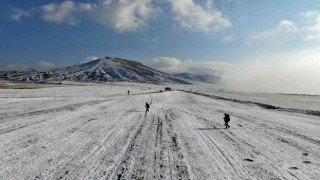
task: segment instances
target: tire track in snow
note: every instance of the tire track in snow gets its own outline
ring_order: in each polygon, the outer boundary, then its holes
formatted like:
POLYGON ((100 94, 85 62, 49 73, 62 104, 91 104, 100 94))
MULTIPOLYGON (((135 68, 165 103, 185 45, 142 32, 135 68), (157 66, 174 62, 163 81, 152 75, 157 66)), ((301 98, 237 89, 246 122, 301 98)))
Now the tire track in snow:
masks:
MULTIPOLYGON (((226 133, 224 131, 221 130, 215 130, 215 132, 218 132, 218 134, 222 135, 222 139, 218 137, 212 139, 220 139, 219 141, 221 142, 219 144, 225 144, 227 142, 228 143, 235 143, 235 142, 238 142, 237 144, 238 148, 241 148, 242 150, 240 151, 247 152, 248 151, 250 153, 250 149, 252 149, 253 147, 253 146, 245 142, 247 142, 241 139, 239 139, 239 137, 237 137, 232 132, 228 132, 228 131, 226 133), (222 140, 222 139, 226 139, 226 142, 222 142, 220 140, 222 140), (250 145, 249 147, 246 147, 242 145, 250 145), (231 135, 227 135, 227 133, 231 135), (232 135, 232 136, 229 136, 232 135)), ((208 122, 205 118, 203 118, 198 115, 191 115, 195 117, 198 121, 202 121, 203 120, 205 123, 208 124, 209 126, 205 126, 205 127, 213 127, 213 129, 218 129, 216 128, 215 124, 212 124, 210 123, 210 126, 208 122)), ((283 178, 288 176, 283 176, 282 173, 280 170, 281 168, 280 166, 278 166, 271 161, 267 164, 274 165, 274 170, 279 173, 280 176, 278 176, 283 178)), ((261 170, 265 172, 263 174, 271 177, 277 177, 277 175, 274 174, 270 174, 270 172, 268 172, 268 169, 263 168, 263 165, 261 170)), ((243 170, 243 172, 249 171, 248 170, 245 170, 246 167, 243 167, 241 164, 238 163, 240 167, 242 167, 243 170)), ((232 156, 230 156, 235 162, 241 162, 241 161, 232 158, 232 156)), ((208 139, 212 140, 205 131, 204 133, 207 136, 208 139)), ((259 151, 253 149, 252 152, 258 153, 259 151)), ((187 111, 184 110, 181 110, 182 113, 184 113, 187 112, 187 111)), ((194 129, 198 129, 199 127, 194 127, 194 129)), ((225 149, 224 152, 228 152, 228 150, 225 149)), ((267 157, 265 157, 265 160, 269 159, 267 157)), ((259 172, 255 173, 258 174, 261 173, 261 171, 259 172)), ((186 104, 187 107, 192 107, 186 104)), ((190 116, 190 113, 188 113, 188 116, 190 116)), ((226 157, 227 160, 229 160, 229 158, 226 157)), ((216 144, 216 147, 218 147, 218 145, 216 144)), ((196 114, 199 114, 199 112, 196 113, 196 114)), ((223 152, 221 149, 220 152, 223 152)), ((190 110, 188 110, 188 112, 190 112, 190 110)), ((256 169, 256 168, 252 168, 252 169, 256 169)), ((246 177, 250 177, 250 175, 246 177)), ((209 132, 210 130, 206 131, 209 132)), ((202 113, 200 112, 200 114, 202 113)), ((231 163, 229 163, 230 165, 231 163)), ((237 171, 239 171, 239 169, 237 171)), ((206 140, 203 140, 206 141, 206 140)), ((262 178, 262 177, 259 177, 262 178)))
POLYGON ((24 113, 17 114, 15 115, 5 116, 2 118, 7 118, 18 117, 20 118, 33 116, 46 114, 49 113, 58 113, 62 111, 73 111, 82 106, 93 105, 95 105, 106 101, 108 100, 94 100, 92 101, 86 101, 84 102, 71 104, 60 107, 51 108, 40 110, 33 111, 24 113))
POLYGON ((110 178, 108 175, 106 179, 111 179, 115 179, 116 176, 117 178, 118 179, 123 179, 123 177, 122 177, 125 173, 124 171, 126 170, 124 166, 129 163, 127 161, 130 157, 136 142, 135 142, 137 138, 139 138, 141 134, 143 127, 144 129, 145 123, 144 125, 146 118, 143 118, 143 119, 138 127, 138 128, 134 135, 131 139, 128 145, 125 150, 124 154, 118 163, 117 164, 114 173, 110 174, 111 176, 110 178))
MULTIPOLYGON (((93 101, 78 103, 61 107, 48 109, 35 111, 31 112, 14 115, 12 115, 8 117, 2 117, 4 118, 8 118, 17 117, 22 118, 26 117, 30 118, 30 116, 36 116, 48 114, 55 114, 61 112, 76 111, 76 108, 79 108, 83 106, 92 106, 105 102, 105 100, 103 101, 99 100, 97 101, 93 101)), ((33 122, 27 123, 22 125, 19 123, 18 127, 13 126, 4 129, 0 129, 0 134, 2 134, 9 133, 13 131, 19 130, 26 127, 42 123, 43 122, 50 120, 48 119, 42 119, 44 120, 33 122)))
MULTIPOLYGON (((257 147, 250 144, 241 138, 236 136, 236 135, 231 132, 227 131, 228 133, 232 135, 232 138, 234 138, 236 139, 232 141, 235 142, 242 142, 237 144, 238 148, 243 147, 243 145, 249 145, 249 147, 240 148, 243 149, 240 151, 248 151, 245 149, 250 149, 258 155, 259 159, 263 158, 263 161, 267 161, 269 166, 273 167, 273 171, 278 173, 281 177, 282 178, 288 177, 288 174, 290 177, 290 174, 292 178, 297 178, 297 176, 295 175, 287 169, 286 174, 286 176, 285 177, 282 170, 281 172, 282 166, 275 163, 273 162, 277 162, 269 159, 271 158, 262 153, 262 149, 257 148, 257 147)), ((274 173, 273 175, 268 172, 267 173, 268 169, 264 169, 263 167, 259 170, 267 171, 264 173, 269 175, 267 176, 276 177, 276 176, 274 173)), ((264 131, 264 133, 266 133, 270 135, 271 136, 275 136, 277 135, 264 131)), ((306 178, 303 174, 299 175, 302 179, 306 178)), ((218 131, 225 135, 227 134, 222 132, 223 131, 218 131)), ((256 131, 256 129, 252 129, 252 131, 256 131)), ((258 174, 261 174, 261 172, 258 172, 258 174)), ((255 168, 253 169, 257 169, 259 168, 255 168)), ((251 129, 250 126, 249 129, 251 129)), ((277 136, 277 137, 281 137, 279 136, 277 136)), ((231 136, 229 136, 230 137, 231 139, 231 136)), ((265 136, 268 137, 270 136, 265 136)), ((261 178, 263 177, 258 177, 261 178)), ((197 119, 199 119, 198 117, 197 119)), ((203 117, 202 119, 204 119, 203 117)), ((285 153, 284 151, 283 153, 285 153)))
MULTIPOLYGON (((90 167, 90 171, 88 171, 86 176, 79 176, 79 178, 88 177, 91 179, 101 178, 105 176, 107 172, 102 169, 110 164, 110 156, 107 155, 113 154, 115 157, 119 153, 118 148, 123 148, 116 145, 122 143, 122 141, 126 141, 130 135, 133 130, 134 126, 133 122, 140 118, 139 114, 131 114, 130 111, 131 107, 136 107, 138 103, 142 103, 139 101, 133 101, 133 103, 129 105, 127 104, 127 107, 125 111, 121 111, 119 112, 119 107, 123 107, 123 103, 129 103, 126 98, 122 98, 117 100, 119 101, 114 103, 113 102, 113 106, 107 106, 107 112, 112 113, 113 120, 108 125, 108 129, 106 129, 105 134, 101 134, 102 139, 97 143, 103 147, 98 147, 91 152, 87 157, 82 159, 81 162, 83 164, 90 167), (113 144, 107 145, 107 142, 112 139, 114 139, 113 144), (118 134, 119 130, 124 129, 124 133, 118 134), (86 160, 91 157, 90 161, 86 160)), ((64 175, 64 171, 57 172, 53 172, 50 176, 54 177, 59 176, 63 177, 68 175, 73 174, 79 171, 76 167, 72 167, 68 165, 74 161, 73 159, 70 159, 69 162, 66 161, 59 165, 65 168, 58 168, 61 169, 68 169, 69 173, 64 175)), ((81 157, 84 156, 80 154, 76 155, 74 152, 72 157, 81 157)), ((83 153, 82 150, 78 152, 83 153)))
MULTIPOLYGON (((134 114, 130 115, 131 111, 130 112, 131 107, 136 107, 138 103, 142 103, 138 101, 130 105, 126 111, 116 116, 109 126, 108 129, 106 134, 102 134, 102 137, 104 137, 99 144, 107 144, 108 141, 113 140, 113 143, 107 146, 103 146, 95 151, 91 153, 91 158, 95 156, 95 160, 92 161, 91 169, 93 169, 89 172, 90 176, 89 175, 90 179, 94 179, 101 178, 107 176, 107 168, 113 165, 113 161, 109 154, 113 154, 115 156, 121 152, 122 146, 119 146, 119 144, 127 144, 127 139, 129 139, 132 133, 136 129, 134 122, 140 120, 142 115, 138 114, 134 114), (119 129, 122 129, 125 128, 123 132, 119 134, 119 129), (118 121, 123 118, 120 123, 118 121)), ((123 98, 119 103, 124 103, 123 98)), ((113 107, 119 107, 118 105, 113 107)), ((113 111, 115 110, 110 110, 113 111)))
POLYGON ((184 157, 181 151, 177 136, 174 132, 171 122, 166 112, 163 111, 159 113, 151 112, 149 116, 148 114, 131 140, 122 158, 115 171, 108 176, 107 179, 151 179, 163 179, 169 176, 175 179, 189 179, 188 170, 184 162, 184 157), (152 168, 147 166, 154 165, 152 168), (149 172, 145 171, 149 168, 149 172))
MULTIPOLYGON (((29 149, 34 147, 34 145, 39 145, 40 142, 28 143, 26 147, 20 147, 23 148, 18 151, 20 152, 16 152, 16 146, 21 146, 15 141, 22 140, 20 139, 25 137, 22 137, 17 140, 13 140, 10 138, 9 138, 2 142, 0 147, 3 146, 9 146, 7 145, 15 146, 15 150, 11 150, 9 155, 8 153, 5 159, 9 159, 12 155, 18 156, 21 154, 25 154, 26 151, 29 151, 29 149)), ((39 126, 43 125, 41 123, 54 120, 53 118, 49 116, 50 117, 42 118, 43 120, 35 122, 35 123, 27 125, 23 127, 30 128, 29 126, 39 126)), ((53 142, 49 142, 42 142, 42 147, 47 147, 54 146, 55 143, 59 143, 57 141, 53 142)), ((79 112, 76 111, 72 111, 72 113, 68 114, 65 116, 60 117, 60 119, 67 119, 69 115, 70 116, 73 116, 78 114, 79 112)), ((62 132, 60 131, 56 131, 53 133, 48 133, 51 135, 48 137, 45 138, 50 138, 62 132)), ((66 138, 66 135, 64 134, 60 139, 62 139, 66 138)), ((28 130, 29 129, 25 129, 21 131, 23 131, 27 132, 28 130)), ((2 136, 8 136, 7 134, 3 134, 2 136)), ((38 133, 35 132, 34 134, 38 136, 38 133)), ((49 129, 47 129, 47 132, 50 132, 49 129)), ((39 138, 37 139, 43 139, 43 137, 39 138)), ((34 128, 38 129, 38 127, 34 127, 34 128)), ((13 136, 11 136, 15 138, 17 137, 13 136)), ((72 123, 71 126, 74 126, 72 123)), ((14 133, 18 133, 16 132, 11 132, 14 133)), ((21 128, 20 128, 18 129, 23 129, 21 128)))
MULTIPOLYGON (((320 156, 318 152, 312 151, 311 152, 309 147, 302 144, 301 142, 297 141, 302 139, 309 143, 311 143, 317 146, 320 146, 320 141, 314 139, 302 134, 297 132, 298 130, 299 129, 293 130, 292 131, 292 127, 286 126, 282 124, 271 122, 269 123, 265 122, 266 120, 255 118, 257 117, 238 115, 235 114, 236 117, 243 119, 250 122, 251 124, 255 124, 252 127, 248 126, 246 128, 256 132, 261 135, 265 135, 266 136, 263 136, 273 142, 275 138, 278 142, 278 143, 282 143, 288 145, 301 151, 302 152, 307 152, 311 153, 312 152, 314 158, 316 158, 316 162, 320 160, 320 156), (258 126, 264 127, 258 130, 254 127, 260 127, 258 126), (265 125, 267 123, 269 126, 265 125), (261 123, 259 122, 264 122, 265 123, 261 123), (299 139, 296 138, 299 137, 299 139)), ((282 148, 278 150, 285 149, 287 148, 282 148)), ((283 153, 285 154, 284 150, 283 153)))
MULTIPOLYGON (((232 140, 233 143, 238 142, 236 147, 240 149, 239 153, 242 152, 247 152, 254 158, 264 159, 264 161, 267 161, 269 166, 273 167, 275 173, 276 172, 281 176, 278 178, 284 178, 289 176, 284 176, 282 171, 279 170, 283 167, 274 163, 274 161, 270 160, 268 156, 264 155, 262 152, 262 150, 251 144, 250 144, 245 140, 239 137, 238 137, 230 131, 219 131, 219 134, 224 136, 227 140, 228 141, 232 140), (254 156, 253 154, 252 156, 252 152, 256 155, 254 156), (228 134, 232 135, 233 136, 229 136, 228 134)), ((254 164, 251 166, 256 166, 260 168, 252 168, 253 171, 259 170, 258 172, 254 173, 256 175, 263 174, 267 175, 267 177, 277 177, 277 175, 275 174, 271 174, 271 172, 268 172, 269 170, 258 164, 254 164), (264 171, 263 173, 260 171, 264 171)), ((213 122, 209 123, 210 121, 205 120, 205 118, 196 118, 199 120, 203 120, 207 123, 216 128, 216 127, 213 122)), ((207 135, 209 134, 204 133, 208 138, 211 142, 213 140, 207 135)), ((289 174, 296 178, 291 172, 286 172, 289 174)), ((261 176, 257 177, 260 178, 266 178, 262 176, 261 176)), ((243 165, 243 170, 245 170, 245 168, 243 165)), ((224 144, 221 141, 220 144, 224 144)), ((235 159, 232 160, 236 161, 235 159)), ((245 156, 242 157, 245 158, 245 156)))
MULTIPOLYGON (((221 174, 226 174, 225 172, 229 171, 228 172, 228 174, 233 174, 232 177, 236 177, 240 179, 245 179, 245 177, 249 177, 245 170, 245 166, 244 168, 230 153, 229 154, 227 149, 223 147, 222 142, 219 143, 220 145, 217 144, 214 139, 220 139, 217 137, 210 137, 206 131, 198 130, 199 128, 197 127, 193 124, 191 124, 192 129, 196 130, 196 133, 209 148, 214 160, 216 163, 221 165, 219 161, 223 161, 224 165, 221 166, 223 167, 218 167, 221 174), (238 169, 237 170, 235 166, 237 164, 238 169), (232 172, 229 172, 231 168, 232 172), (242 170, 239 172, 240 168, 242 170), (244 172, 245 176, 242 174, 244 172)), ((208 122, 205 118, 201 118, 199 115, 193 116, 195 115, 191 115, 191 117, 194 117, 194 120, 201 121, 208 123, 208 122)), ((229 140, 227 141, 235 142, 233 139, 221 131, 219 131, 221 135, 225 138, 229 140)), ((185 111, 181 111, 179 112, 185 113, 185 111)), ((190 119, 190 113, 188 116, 189 116, 190 119)), ((215 125, 214 128, 216 128, 215 125)))
POLYGON ((166 121, 164 122, 168 122, 169 127, 167 130, 168 134, 171 138, 172 142, 171 143, 171 147, 174 153, 173 155, 174 161, 174 163, 172 163, 177 165, 173 168, 178 172, 178 179, 190 179, 189 170, 188 172, 188 167, 184 159, 184 156, 182 150, 181 151, 182 146, 182 142, 180 142, 177 134, 174 129, 174 127, 172 123, 175 119, 175 118, 173 115, 172 111, 169 110, 165 116, 166 121))
MULTIPOLYGON (((57 177, 60 173, 59 177, 62 176, 69 176, 73 174, 73 176, 76 172, 72 171, 78 166, 74 166, 74 169, 72 164, 78 161, 78 156, 81 156, 77 153, 82 153, 81 149, 86 149, 85 145, 86 146, 90 145, 91 142, 94 146, 95 142, 76 141, 72 146, 78 146, 77 144, 81 145, 79 149, 69 150, 56 150, 56 153, 67 152, 71 152, 69 156, 64 159, 63 161, 58 161, 55 163, 59 163, 59 167, 52 168, 52 163, 49 169, 52 169, 52 175, 47 175, 44 177, 57 177), (67 174, 63 174, 66 172, 62 170, 60 171, 62 172, 57 172, 60 168, 63 169, 69 169, 67 174), (78 143, 82 143, 84 145, 82 145, 78 143), (77 159, 73 159, 74 156, 77 159)), ((51 148, 47 146, 46 147, 50 149, 52 148, 57 149, 56 147, 63 147, 65 146, 60 143, 64 144, 74 140, 72 140, 72 139, 80 137, 79 135, 80 135, 84 134, 80 131, 84 131, 84 127, 82 127, 83 122, 86 121, 84 117, 80 117, 83 115, 79 114, 80 116, 76 115, 82 120, 80 121, 75 121, 76 124, 72 123, 67 125, 68 128, 68 126, 72 126, 77 127, 74 131, 72 127, 72 129, 69 129, 73 131, 62 131, 68 133, 66 134, 64 133, 62 134, 58 131, 54 133, 60 136, 61 135, 64 137, 58 138, 60 140, 58 141, 53 142, 58 145, 51 145, 51 148), (72 136, 75 132, 77 136, 72 136)), ((105 131, 110 134, 109 135, 121 127, 121 128, 127 126, 125 125, 117 122, 117 118, 113 121, 118 125, 118 128, 111 129, 114 131, 105 131)), ((116 110, 112 110, 114 106, 110 106, 110 108, 107 105, 107 109, 110 109, 110 111, 114 111, 117 112, 116 110)), ((92 107, 91 105, 92 110, 96 111, 97 110, 101 108, 92 107)), ((99 114, 94 114, 97 116, 101 116, 101 114, 97 113, 99 114)), ((52 162, 56 162, 55 158, 52 159, 55 161, 50 161, 52 162)), ((125 114, 130 114, 130 112, 125 112, 125 114)), ((127 103, 120 100, 121 102, 119 103, 127 103)), ((73 114, 77 114, 77 112, 72 112, 73 114)), ((54 157, 57 155, 52 154, 53 158, 54 157)), ((81 111, 81 113, 87 112, 85 111, 81 111)), ((138 103, 139 102, 134 101, 134 103, 138 103)), ((67 129, 64 126, 63 129, 67 129)), ((42 177, 44 176, 40 176, 38 177, 42 177)), ((117 105, 117 102, 116 104, 113 105, 117 105)), ((45 167, 47 166, 46 164, 45 167)))

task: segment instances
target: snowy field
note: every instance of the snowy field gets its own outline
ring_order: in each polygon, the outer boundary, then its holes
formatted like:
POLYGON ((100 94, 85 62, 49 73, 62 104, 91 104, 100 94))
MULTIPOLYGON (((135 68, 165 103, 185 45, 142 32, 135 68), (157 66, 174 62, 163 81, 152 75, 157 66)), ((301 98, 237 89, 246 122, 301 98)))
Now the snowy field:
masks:
MULTIPOLYGON (((163 86, 132 84, 106 85, 91 84, 87 85, 68 85, 57 87, 51 86, 38 89, 0 89, 0 179, 160 179, 201 179, 205 180, 218 179, 320 179, 320 117, 297 113, 264 109, 256 105, 236 103, 231 101, 221 100, 179 91, 157 93, 163 86), (230 129, 224 129, 223 120, 223 112, 231 115, 230 129), (145 102, 152 102, 150 112, 145 113, 145 102), (126 94, 130 89, 130 96, 126 94)), ((308 108, 314 105, 308 101, 303 106, 308 108)), ((289 101, 297 101, 291 99, 288 95, 289 101)))
POLYGON ((213 95, 229 99, 234 99, 244 101, 248 101, 258 103, 266 104, 287 109, 294 109, 314 111, 320 111, 320 95, 313 95, 291 94, 267 93, 241 92, 221 91, 221 87, 215 85, 203 83, 198 83, 198 85, 172 85, 177 89, 185 90, 190 91, 190 88, 194 92, 205 93, 203 94, 213 95))

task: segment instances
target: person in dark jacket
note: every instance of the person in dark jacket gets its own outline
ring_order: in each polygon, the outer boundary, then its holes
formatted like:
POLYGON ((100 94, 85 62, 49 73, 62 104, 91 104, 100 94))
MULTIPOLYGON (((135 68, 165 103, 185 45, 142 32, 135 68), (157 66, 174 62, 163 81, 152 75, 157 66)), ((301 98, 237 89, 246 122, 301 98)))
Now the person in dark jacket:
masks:
POLYGON ((223 114, 226 116, 224 116, 224 120, 226 128, 227 129, 231 127, 228 125, 228 124, 230 120, 230 118, 229 114, 225 114, 227 113, 223 114))
POLYGON ((150 106, 146 101, 146 112, 148 112, 150 107, 150 106))

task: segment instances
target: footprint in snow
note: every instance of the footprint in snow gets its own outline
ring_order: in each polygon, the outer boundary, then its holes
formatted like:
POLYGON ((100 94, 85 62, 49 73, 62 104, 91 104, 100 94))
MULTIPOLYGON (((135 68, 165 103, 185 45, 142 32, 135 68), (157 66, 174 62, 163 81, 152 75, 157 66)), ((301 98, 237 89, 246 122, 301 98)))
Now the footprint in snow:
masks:
POLYGON ((254 160, 246 158, 247 159, 243 159, 243 161, 253 162, 254 160))

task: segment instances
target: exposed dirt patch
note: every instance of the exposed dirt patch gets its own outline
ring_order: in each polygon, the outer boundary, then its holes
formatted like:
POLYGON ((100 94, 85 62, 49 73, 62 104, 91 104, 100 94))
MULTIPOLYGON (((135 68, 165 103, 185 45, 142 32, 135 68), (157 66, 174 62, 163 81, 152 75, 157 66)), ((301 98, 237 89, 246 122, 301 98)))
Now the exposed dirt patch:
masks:
POLYGON ((0 83, 0 89, 37 89, 44 88, 45 86, 38 84, 34 84, 18 83, 0 83))

